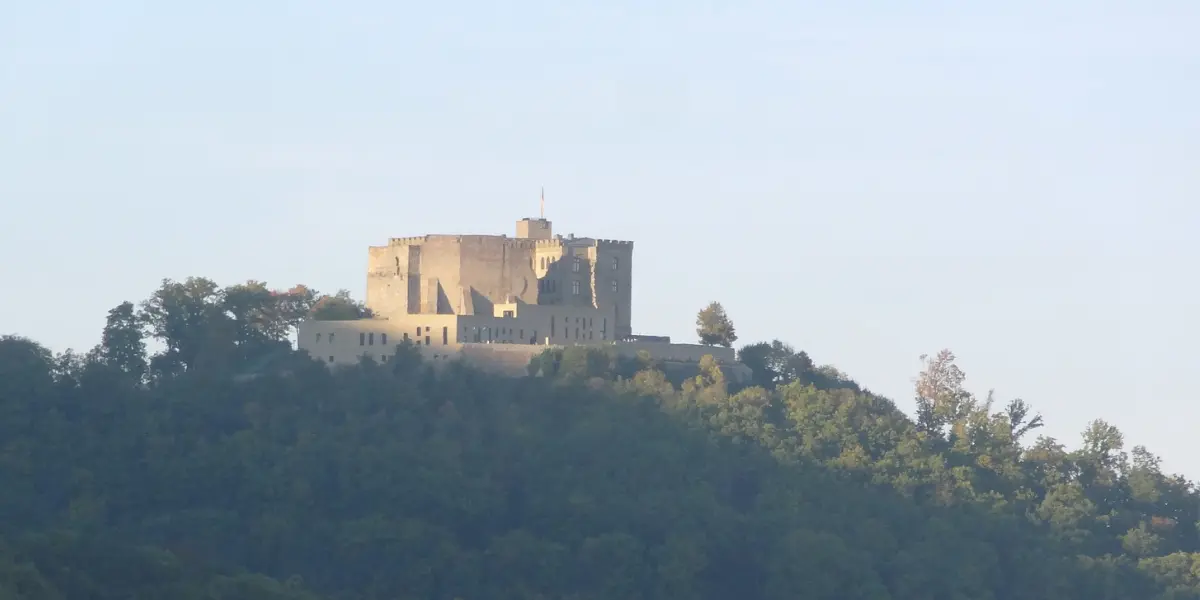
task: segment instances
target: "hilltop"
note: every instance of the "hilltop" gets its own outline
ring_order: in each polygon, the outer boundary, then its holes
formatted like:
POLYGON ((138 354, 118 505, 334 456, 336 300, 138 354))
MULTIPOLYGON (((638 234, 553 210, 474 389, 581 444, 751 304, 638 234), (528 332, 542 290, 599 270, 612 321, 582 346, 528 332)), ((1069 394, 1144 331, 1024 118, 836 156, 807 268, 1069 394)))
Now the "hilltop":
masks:
POLYGON ((0 598, 423 598, 724 599, 733 598, 993 599, 1200 598, 1200 501, 1191 481, 1161 471, 1158 458, 1100 419, 1087 425, 1077 449, 1037 435, 1042 421, 1028 402, 973 398, 951 352, 928 356, 914 392, 917 418, 780 340, 747 344, 737 353, 754 378, 734 383, 710 360, 701 360, 693 373, 668 375, 652 360, 581 346, 549 350, 533 360, 530 377, 499 377, 456 362, 435 369, 404 343, 388 361, 330 368, 287 342, 296 324, 318 313, 361 310, 346 294, 324 297, 302 286, 279 294, 256 282, 222 288, 205 279, 165 283, 144 302, 114 307, 95 349, 54 355, 31 339, 0 337, 0 598))

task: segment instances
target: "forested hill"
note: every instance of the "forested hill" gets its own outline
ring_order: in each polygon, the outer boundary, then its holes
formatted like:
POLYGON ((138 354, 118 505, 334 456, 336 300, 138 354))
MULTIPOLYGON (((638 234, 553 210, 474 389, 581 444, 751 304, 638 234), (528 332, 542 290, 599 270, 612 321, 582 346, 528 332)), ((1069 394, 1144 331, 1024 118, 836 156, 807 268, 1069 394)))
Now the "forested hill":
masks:
POLYGON ((146 302, 115 307, 94 351, 56 355, 27 338, 0 337, 0 599, 611 599, 795 599, 1018 600, 1200 598, 1200 502, 1189 481, 1160 472, 1157 458, 1140 446, 1125 450, 1120 432, 1100 420, 1089 424, 1075 449, 1037 435, 1041 420, 1023 401, 993 404, 964 392, 962 375, 948 351, 928 358, 916 390, 915 423, 894 405, 782 343, 753 344, 741 352, 755 370, 755 386, 735 390, 712 363, 701 363, 695 377, 674 385, 652 363, 575 349, 542 355, 534 368, 542 377, 499 379, 456 365, 437 373, 404 348, 386 367, 368 363, 336 373, 289 347, 293 324, 312 313, 331 319, 362 312, 347 296, 321 298, 303 287, 276 294, 255 283, 224 288, 196 279, 165 283, 146 302))

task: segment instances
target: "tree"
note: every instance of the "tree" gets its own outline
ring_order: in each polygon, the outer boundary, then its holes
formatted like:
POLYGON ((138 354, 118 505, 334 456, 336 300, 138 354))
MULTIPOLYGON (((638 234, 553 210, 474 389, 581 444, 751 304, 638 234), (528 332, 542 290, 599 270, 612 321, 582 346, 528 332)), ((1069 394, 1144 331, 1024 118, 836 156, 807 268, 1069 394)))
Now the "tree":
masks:
POLYGON ((920 358, 926 368, 919 374, 916 384, 916 396, 918 424, 923 430, 939 437, 946 433, 945 428, 949 425, 957 424, 969 416, 977 406, 974 396, 964 388, 965 374, 955 363, 956 357, 949 349, 941 350, 934 358, 924 354, 920 358))
POLYGON ((328 321, 354 320, 372 317, 370 309, 365 308, 363 304, 353 299, 348 290, 339 290, 336 294, 322 296, 316 301, 311 310, 310 316, 313 320, 328 321))
POLYGON ((213 350, 224 341, 233 342, 233 335, 225 309, 221 306, 222 294, 216 283, 206 278, 190 277, 183 282, 164 279, 159 289, 141 305, 140 319, 147 325, 151 335, 165 345, 165 349, 151 358, 151 369, 159 376, 176 374, 195 368, 202 353, 213 350))
POLYGON ((144 336, 143 322, 138 318, 133 303, 126 301, 109 311, 100 344, 96 350, 96 355, 100 362, 117 369, 139 383, 147 374, 146 350, 144 336))
POLYGON ((697 314, 697 332, 701 344, 713 346, 722 346, 728 348, 738 339, 732 322, 727 315, 722 305, 715 300, 697 314))

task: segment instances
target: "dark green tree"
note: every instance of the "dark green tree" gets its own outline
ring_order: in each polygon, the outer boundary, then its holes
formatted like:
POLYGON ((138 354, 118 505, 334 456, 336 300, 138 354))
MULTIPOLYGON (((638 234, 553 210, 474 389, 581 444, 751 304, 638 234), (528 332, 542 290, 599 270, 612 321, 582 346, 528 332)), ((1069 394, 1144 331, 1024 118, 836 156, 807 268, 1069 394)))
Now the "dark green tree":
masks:
POLYGON ((353 299, 348 290, 339 290, 336 294, 321 296, 315 303, 311 310, 311 318, 315 320, 333 321, 344 320, 353 320, 372 317, 371 311, 363 306, 363 304, 353 299))
POLYGON ((137 382, 142 381, 148 372, 145 341, 144 322, 138 317, 133 302, 123 302, 108 313, 100 344, 95 351, 96 360, 118 370, 137 382))

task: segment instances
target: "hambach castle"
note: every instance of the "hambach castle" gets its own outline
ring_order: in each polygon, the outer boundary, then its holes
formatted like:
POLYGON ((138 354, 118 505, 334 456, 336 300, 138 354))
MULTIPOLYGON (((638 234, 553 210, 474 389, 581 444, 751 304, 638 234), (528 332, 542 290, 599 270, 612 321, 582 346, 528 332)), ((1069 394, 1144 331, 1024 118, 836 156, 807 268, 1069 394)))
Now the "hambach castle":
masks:
POLYGON ((430 235, 389 239, 388 245, 369 247, 366 304, 374 317, 348 321, 307 321, 300 324, 298 346, 315 358, 336 366, 356 363, 363 356, 383 363, 392 358, 397 345, 410 340, 427 360, 436 362, 462 359, 488 371, 523 375, 530 359, 548 347, 575 345, 610 345, 623 355, 637 355, 641 350, 663 363, 694 363, 707 354, 713 356, 727 371, 740 372, 732 349, 691 344, 675 344, 665 337, 633 335, 631 298, 633 242, 555 235, 550 220, 526 217, 516 223, 516 235, 430 235))

